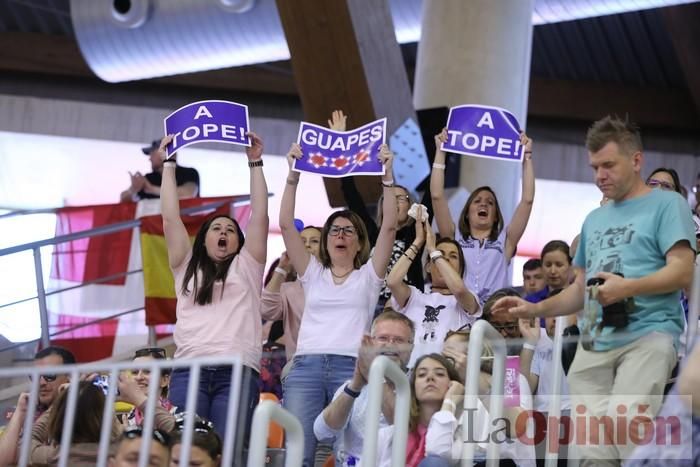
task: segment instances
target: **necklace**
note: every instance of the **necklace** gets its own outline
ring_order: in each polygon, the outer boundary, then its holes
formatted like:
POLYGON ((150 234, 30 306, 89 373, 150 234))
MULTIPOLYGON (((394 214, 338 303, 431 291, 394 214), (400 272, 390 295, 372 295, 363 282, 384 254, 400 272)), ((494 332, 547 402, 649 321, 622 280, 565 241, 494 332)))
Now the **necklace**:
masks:
POLYGON ((340 275, 338 275, 335 273, 334 272, 332 266, 331 266, 330 270, 333 277, 334 277, 338 279, 342 279, 348 276, 354 269, 354 268, 349 270, 349 271, 344 274, 340 275))

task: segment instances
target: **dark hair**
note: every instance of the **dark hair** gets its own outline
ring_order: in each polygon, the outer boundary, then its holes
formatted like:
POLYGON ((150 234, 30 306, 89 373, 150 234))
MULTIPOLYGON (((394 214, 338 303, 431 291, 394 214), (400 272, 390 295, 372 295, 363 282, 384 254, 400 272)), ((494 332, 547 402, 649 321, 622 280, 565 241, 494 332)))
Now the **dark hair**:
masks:
POLYGON ((266 287, 271 280, 275 271, 275 270, 278 266, 280 262, 280 258, 276 258, 270 265, 264 279, 263 283, 263 287, 266 287))
MULTIPOLYGON (((463 276, 466 270, 466 262, 462 248, 457 241, 451 238, 447 237, 441 237, 436 240, 436 249, 439 245, 447 243, 454 245, 456 248, 458 253, 459 271, 459 275, 463 276)), ((427 274, 431 280, 430 274, 427 274)))
MULTIPOLYGON (((100 442, 100 436, 105 398, 103 390, 88 381, 81 381, 78 388, 77 405, 75 411, 75 419, 73 427, 73 435, 70 443, 96 443, 100 442)), ((53 404, 48 423, 49 438, 60 445, 63 434, 63 428, 69 389, 60 392, 53 404)))
POLYGON ((493 225, 488 238, 492 241, 496 241, 504 226, 504 219, 499 205, 497 196, 490 186, 483 186, 478 188, 471 193, 460 214, 458 227, 463 238, 467 239, 471 234, 468 216, 469 212, 469 208, 481 191, 488 191, 493 195, 496 214, 496 221, 493 225))
POLYGON ((342 210, 333 213, 329 216, 324 225, 321 234, 321 241, 319 255, 321 263, 325 268, 331 268, 331 259, 328 250, 328 244, 327 240, 330 229, 334 221, 338 218, 344 218, 350 221, 355 229, 360 247, 360 251, 356 255, 354 259, 354 268, 358 269, 369 260, 370 246, 367 230, 365 225, 361 218, 355 213, 349 210, 342 210))
POLYGON ((184 295, 189 295, 188 283, 192 279, 193 285, 194 301, 200 305, 210 304, 212 301, 214 283, 218 280, 225 281, 230 265, 235 257, 243 247, 245 239, 242 231, 237 221, 231 217, 226 215, 214 215, 205 222, 198 231, 193 245, 191 258, 187 266, 182 283, 182 291, 184 295), (234 223, 238 237, 238 250, 221 262, 216 262, 211 259, 207 253, 205 245, 205 237, 212 223, 218 218, 225 218, 230 220, 234 223), (197 271, 201 270, 202 276, 202 282, 201 287, 198 283, 198 276, 197 271))
POLYGON ((406 325, 410 330, 411 337, 410 338, 412 342, 415 332, 415 326, 413 321, 404 314, 396 312, 392 309, 386 309, 378 314, 374 319, 371 326, 372 333, 377 323, 384 321, 393 321, 400 322, 406 325))
MULTIPOLYGON (((493 373, 493 366, 494 352, 490 341, 484 339, 482 347, 481 363, 480 367, 481 371, 491 374, 493 373)), ((456 330, 451 330, 447 332, 443 342, 445 342, 454 335, 464 339, 468 344, 471 332, 471 327, 464 326, 456 330)))
POLYGON ((517 291, 511 288, 502 288, 494 292, 486 301, 483 306, 482 319, 486 320, 487 322, 491 322, 491 310, 495 302, 501 298, 509 296, 521 297, 520 296, 517 291))
POLYGON ((682 195, 682 186, 678 174, 675 169, 669 168, 659 167, 652 171, 650 175, 645 179, 647 184, 655 174, 660 172, 664 172, 670 175, 672 179, 674 184, 674 188, 676 192, 682 195))
POLYGON ((530 259, 524 263, 523 268, 523 272, 528 271, 532 271, 538 269, 542 267, 542 263, 540 259, 536 258, 532 258, 530 259))
POLYGON ((572 260, 570 253, 570 249, 569 245, 565 242, 560 240, 552 240, 545 245, 541 253, 541 258, 544 259, 545 255, 552 252, 559 251, 565 254, 569 264, 571 264, 572 260))
MULTIPOLYGON (((383 218, 383 202, 384 196, 382 192, 377 202, 376 222, 378 226, 381 226, 383 218)), ((398 188, 404 190, 406 194, 409 198, 408 202, 410 207, 415 201, 411 193, 406 187, 401 185, 395 184, 393 188, 398 188)), ((404 226, 412 225, 416 220, 409 215, 404 226)))
MULTIPOLYGON (((161 348, 153 347, 147 347, 136 350, 132 359, 133 361, 137 358, 148 357, 158 360, 163 359, 167 359, 167 355, 165 349, 161 348)), ((161 376, 170 376, 172 372, 172 368, 161 368, 161 376)), ((165 386, 167 387, 161 388, 161 398, 167 398, 169 391, 169 386, 165 386)), ((149 384, 153 383, 149 378, 149 384)))
POLYGON ((416 370, 422 361, 429 358, 438 362, 445 368, 451 381, 461 381, 458 373, 451 362, 442 355, 437 353, 431 353, 423 355, 417 359, 410 374, 409 379, 411 395, 410 411, 409 416, 409 433, 415 431, 417 427, 420 414, 419 407, 419 403, 416 398, 415 388, 416 374, 416 370))
POLYGON ((75 356, 68 349, 58 346, 50 346, 41 350, 35 354, 34 359, 37 360, 47 357, 51 355, 56 355, 62 357, 62 364, 75 364, 76 362, 75 356))
MULTIPOLYGON (((216 461, 222 453, 222 443, 219 437, 214 430, 195 429, 192 438, 192 446, 195 446, 205 451, 212 460, 216 461)), ((182 442, 183 435, 182 431, 176 430, 170 434, 170 444, 171 448, 182 442)))
POLYGON ((592 124, 587 133, 585 142, 587 150, 591 153, 596 153, 601 150, 604 146, 611 142, 616 143, 622 152, 629 155, 642 151, 642 145, 640 132, 638 127, 627 119, 623 121, 618 117, 612 117, 609 115, 592 124))

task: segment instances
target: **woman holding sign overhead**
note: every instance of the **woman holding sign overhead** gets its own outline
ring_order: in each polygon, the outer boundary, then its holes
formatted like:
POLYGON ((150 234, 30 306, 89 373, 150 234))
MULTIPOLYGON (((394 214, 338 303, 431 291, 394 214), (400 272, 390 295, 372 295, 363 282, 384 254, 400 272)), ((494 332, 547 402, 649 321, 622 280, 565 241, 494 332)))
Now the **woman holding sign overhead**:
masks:
MULTIPOLYGON (((306 250, 301 237, 294 225, 295 197, 300 174, 292 169, 293 161, 302 157, 301 146, 293 144, 288 155, 290 169, 281 203, 279 223, 288 255, 303 286, 306 300, 297 343, 297 350, 288 375, 283 382, 284 406, 300 420, 304 429, 304 465, 312 467, 316 441, 313 430, 314 420, 333 398, 338 388, 352 377, 358 351, 363 335, 369 331, 369 327, 391 253, 395 235, 397 210, 392 173, 393 155, 386 144, 381 146, 379 157, 386 168, 382 180, 384 195, 384 216, 372 258, 369 259, 370 246, 366 227, 358 215, 350 211, 338 211, 329 216, 322 229, 319 259, 306 250)), ((346 394, 351 395, 358 390, 346 387, 346 394)))
MULTIPOLYGON (((235 219, 228 216, 216 215, 208 219, 198 231, 192 244, 187 230, 180 216, 175 179, 176 162, 173 156, 163 162, 163 178, 161 190, 161 207, 169 264, 174 276, 177 301, 174 341, 176 345, 175 358, 211 357, 240 355, 244 364, 243 393, 238 420, 248 424, 244 433, 248 434, 253 410, 258 399, 259 362, 261 357, 262 321, 259 311, 263 272, 266 259, 268 224, 267 202, 268 194, 262 167, 263 142, 256 134, 248 133, 252 146, 245 148, 250 170, 251 215, 247 229, 247 240, 235 219)), ((201 368, 196 408, 197 414, 212 421, 217 432, 223 437, 226 429, 226 419, 232 370, 231 365, 201 368)), ((170 385, 170 398, 174 405, 185 410, 189 373, 188 368, 174 370, 170 385)), ((159 152, 165 159, 164 149, 173 137, 168 136, 161 141, 159 152)))
POLYGON ((504 227, 504 221, 496 195, 488 185, 474 189, 461 212, 457 227, 452 220, 444 192, 445 152, 439 148, 447 141, 447 130, 443 129, 441 133, 435 136, 436 150, 430 184, 434 213, 439 232, 442 236, 453 238, 461 245, 467 264, 465 282, 469 289, 476 292, 482 305, 494 291, 506 286, 506 271, 529 220, 535 193, 535 179, 532 158, 532 141, 522 132, 520 136, 520 143, 524 149, 521 199, 509 224, 504 227))

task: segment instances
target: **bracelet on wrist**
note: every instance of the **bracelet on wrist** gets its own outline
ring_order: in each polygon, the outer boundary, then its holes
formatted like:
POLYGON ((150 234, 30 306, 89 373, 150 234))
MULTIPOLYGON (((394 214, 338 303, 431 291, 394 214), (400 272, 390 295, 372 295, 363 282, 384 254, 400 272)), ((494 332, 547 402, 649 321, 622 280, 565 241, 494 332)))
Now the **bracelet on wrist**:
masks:
POLYGON ((536 345, 535 345, 525 342, 523 345, 523 349, 525 349, 533 351, 536 349, 536 345))
POLYGON ((388 180, 382 180, 382 183, 383 187, 389 188, 393 188, 394 186, 394 180, 392 179, 388 180))
POLYGON ((280 274, 285 277, 288 275, 288 272, 284 269, 280 267, 276 267, 274 270, 274 273, 276 273, 280 274))
POLYGON ((355 399, 360 396, 360 392, 359 391, 355 391, 349 388, 349 383, 345 384, 344 387, 343 392, 353 399, 355 399))
POLYGON ((442 170, 446 169, 446 164, 434 163, 432 165, 433 168, 438 169, 442 169, 442 170))
POLYGON ((260 159, 250 160, 248 162, 248 167, 251 168, 257 167, 261 167, 263 166, 263 162, 262 158, 258 158, 260 159))
POLYGON ((299 181, 298 177, 297 179, 295 179, 287 178, 286 181, 287 184, 293 186, 294 186, 298 185, 299 181))
POLYGON ((163 162, 163 166, 167 166, 169 165, 174 166, 178 165, 177 164, 175 157, 170 157, 172 158, 165 159, 163 162))
POLYGON ((429 258, 430 257, 432 261, 436 261, 438 259, 443 257, 443 253, 439 250, 435 250, 429 254, 429 258))

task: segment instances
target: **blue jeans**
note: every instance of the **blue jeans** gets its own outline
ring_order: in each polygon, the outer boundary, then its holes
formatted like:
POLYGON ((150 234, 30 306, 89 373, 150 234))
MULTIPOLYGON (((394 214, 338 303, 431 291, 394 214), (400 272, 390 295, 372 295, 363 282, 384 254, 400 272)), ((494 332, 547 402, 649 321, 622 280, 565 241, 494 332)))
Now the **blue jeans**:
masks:
POLYGON ((418 467, 449 467, 451 462, 437 455, 428 455, 419 463, 418 467))
POLYGON ((341 385, 352 377, 355 366, 355 357, 327 354, 317 355, 298 355, 294 357, 290 371, 283 383, 283 406, 300 420, 304 431, 304 467, 314 467, 314 456, 317 442, 313 430, 314 420, 332 400, 336 391, 341 385))
MULTIPOLYGON (((196 414, 212 422, 216 431, 223 441, 227 426, 227 415, 232 372, 232 366, 220 366, 216 367, 201 367, 200 378, 196 403, 196 414)), ((247 447, 251 428, 253 412, 259 400, 259 373, 251 368, 244 366, 239 410, 237 416, 238 422, 236 432, 235 449, 236 459, 240 459, 245 445, 247 447)), ((185 411, 189 373, 189 368, 174 369, 171 379, 169 393, 169 400, 178 407, 178 412, 185 411)))

